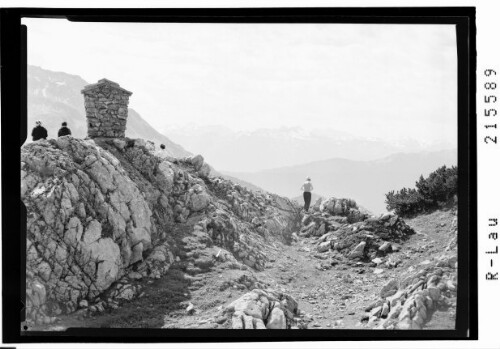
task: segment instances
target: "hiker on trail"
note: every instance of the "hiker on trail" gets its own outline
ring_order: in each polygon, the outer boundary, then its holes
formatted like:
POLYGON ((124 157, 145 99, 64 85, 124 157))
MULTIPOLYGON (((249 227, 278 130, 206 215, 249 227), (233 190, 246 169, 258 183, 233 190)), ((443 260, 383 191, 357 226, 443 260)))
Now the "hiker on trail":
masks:
POLYGON ((37 120, 39 121, 36 121, 36 126, 33 128, 32 133, 32 137, 33 141, 38 141, 36 140, 44 139, 45 140, 48 136, 47 131, 42 125, 41 121, 37 120))
POLYGON ((304 208, 307 213, 308 212, 311 201, 311 192, 313 189, 313 188, 310 177, 307 177, 301 188, 303 191, 304 203, 305 201, 304 208))
POLYGON ((71 131, 70 130, 67 126, 67 123, 65 122, 63 122, 61 127, 58 132, 58 137, 69 135, 71 135, 71 131))

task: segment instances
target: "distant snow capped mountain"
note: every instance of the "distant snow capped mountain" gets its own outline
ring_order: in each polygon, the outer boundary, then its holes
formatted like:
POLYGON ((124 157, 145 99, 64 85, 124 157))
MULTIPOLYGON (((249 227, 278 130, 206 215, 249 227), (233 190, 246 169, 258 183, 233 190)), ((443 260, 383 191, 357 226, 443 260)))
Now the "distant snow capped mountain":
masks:
POLYGON ((222 125, 215 125, 203 126, 191 124, 186 126, 168 128, 162 132, 176 142, 182 144, 194 152, 202 153, 206 160, 216 168, 226 171, 244 172, 257 171, 272 168, 297 165, 309 162, 335 158, 341 158, 359 161, 365 161, 377 159, 399 152, 410 152, 433 151, 456 148, 456 145, 446 143, 428 142, 412 139, 406 139, 395 141, 386 140, 374 137, 370 138, 364 138, 345 132, 329 128, 307 130, 301 127, 262 128, 247 131, 235 130, 222 125))
POLYGON ((355 161, 337 158, 266 170, 246 172, 229 172, 225 174, 247 181, 270 192, 294 198, 301 194, 300 187, 306 177, 311 177, 315 191, 326 197, 349 198, 355 199, 357 203, 376 214, 385 212, 385 194, 392 190, 398 190, 404 187, 414 187, 420 175, 428 176, 431 172, 444 165, 451 166, 457 164, 457 149, 432 152, 406 153, 394 154, 380 159, 369 161, 355 161))
MULTIPOLYGON (((55 138, 62 122, 66 121, 74 136, 78 138, 85 138, 87 134, 87 123, 85 115, 84 100, 81 91, 88 83, 79 76, 47 70, 34 66, 28 66, 28 101, 27 142, 31 141, 31 130, 34 126, 36 120, 41 120, 48 133, 49 138, 55 138)), ((157 144, 165 144, 167 152, 172 156, 181 157, 188 156, 192 154, 157 131, 134 110, 129 108, 126 135, 132 138, 140 138, 153 141, 157 144)))

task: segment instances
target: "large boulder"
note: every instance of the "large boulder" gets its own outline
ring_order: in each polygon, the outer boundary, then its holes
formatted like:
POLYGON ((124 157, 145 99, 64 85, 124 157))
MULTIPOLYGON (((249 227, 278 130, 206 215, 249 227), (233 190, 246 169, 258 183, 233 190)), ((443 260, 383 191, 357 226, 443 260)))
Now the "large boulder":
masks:
POLYGON ((287 328, 287 324, 285 315, 283 311, 278 307, 274 307, 268 319, 266 327, 268 329, 285 329, 287 328))
POLYGON ((211 197, 206 191, 204 187, 198 184, 189 189, 188 195, 187 205, 189 209, 195 212, 200 211, 204 209, 209 205, 211 201, 211 197))
POLYGON ((292 326, 294 317, 298 312, 298 304, 291 296, 269 289, 268 290, 254 289, 231 303, 225 307, 224 312, 231 321, 231 325, 233 329, 288 329, 292 326))
POLYGON ((332 197, 321 202, 319 209, 321 212, 325 212, 332 215, 348 217, 350 223, 359 222, 366 218, 366 215, 360 211, 355 201, 351 199, 340 198, 340 199, 332 197))
MULTIPOLYGON (((376 259, 378 256, 382 257, 389 253, 397 250, 397 244, 409 238, 415 231, 409 226, 399 216, 393 215, 388 215, 387 217, 377 218, 369 218, 362 221, 351 224, 344 224, 335 229, 334 236, 330 235, 329 239, 335 238, 335 245, 337 250, 345 256, 351 258, 360 258, 371 261, 376 259)), ((331 226, 329 229, 334 230, 331 226)))
POLYGON ((143 252, 151 248, 152 212, 142 192, 128 175, 117 158, 97 145, 94 141, 80 140, 69 137, 62 137, 55 141, 39 142, 28 144, 21 149, 21 195, 27 211, 27 288, 30 294, 39 294, 40 285, 44 287, 47 312, 69 312, 75 310, 79 301, 85 298, 91 300, 95 298, 125 274, 125 269, 133 263, 143 259, 143 252))
POLYGON ((189 159, 190 161, 193 165, 196 171, 199 171, 202 167, 204 163, 204 159, 202 155, 199 154, 189 159))
POLYGON ((348 257, 352 259, 362 257, 364 254, 364 250, 366 245, 366 241, 362 241, 349 253, 348 257))
POLYGON ((167 193, 171 193, 174 183, 174 181, 175 173, 173 169, 172 163, 166 160, 163 160, 158 166, 158 170, 157 179, 159 186, 159 188, 167 192, 167 193))
MULTIPOLYGON (((453 304, 456 305, 457 277, 457 269, 453 262, 457 256, 448 254, 442 256, 436 261, 426 264, 426 268, 420 269, 410 268, 403 279, 392 279, 383 286, 380 293, 381 299, 378 301, 382 306, 380 314, 376 314, 376 317, 380 317, 382 321, 377 326, 378 329, 422 329, 437 308, 454 308, 453 304)), ((453 313, 449 315, 457 315, 453 313)))

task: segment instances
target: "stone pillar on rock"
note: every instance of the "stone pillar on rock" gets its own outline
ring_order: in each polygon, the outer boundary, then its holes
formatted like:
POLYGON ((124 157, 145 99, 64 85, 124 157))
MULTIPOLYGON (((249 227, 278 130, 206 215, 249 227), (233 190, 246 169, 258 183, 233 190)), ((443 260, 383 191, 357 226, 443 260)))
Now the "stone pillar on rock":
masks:
POLYGON ((86 85, 81 92, 84 96, 84 102, 86 114, 88 130, 88 137, 93 138, 101 137, 118 138, 125 137, 126 123, 128 115, 128 106, 129 98, 133 93, 120 87, 118 83, 105 79, 101 79, 95 84, 86 85))

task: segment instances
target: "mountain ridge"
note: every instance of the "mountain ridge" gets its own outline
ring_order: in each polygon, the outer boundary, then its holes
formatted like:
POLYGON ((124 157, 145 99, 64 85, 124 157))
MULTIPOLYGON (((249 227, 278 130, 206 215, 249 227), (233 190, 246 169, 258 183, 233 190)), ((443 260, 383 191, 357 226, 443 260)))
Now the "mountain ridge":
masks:
POLYGON ((203 153, 208 162, 223 172, 248 172, 287 166, 294 166, 305 163, 339 157, 360 161, 369 161, 400 152, 434 151, 454 148, 452 144, 442 141, 427 141, 411 139, 389 140, 373 137, 368 138, 358 136, 327 127, 323 129, 308 129, 297 126, 293 126, 274 128, 260 128, 253 130, 235 130, 223 125, 209 124, 207 125, 187 125, 183 127, 174 126, 163 131, 166 135, 195 152, 203 153))
POLYGON ((373 161, 358 161, 340 158, 336 158, 312 162, 295 166, 289 166, 253 172, 222 172, 222 173, 248 181, 266 190, 272 191, 277 194, 292 198, 298 196, 300 185, 308 176, 312 178, 315 189, 327 197, 349 197, 354 198, 369 210, 376 213, 385 213, 384 194, 391 190, 398 190, 402 187, 413 187, 416 179, 421 175, 426 175, 442 165, 456 165, 457 150, 442 150, 434 152, 414 153, 398 153, 373 161))

